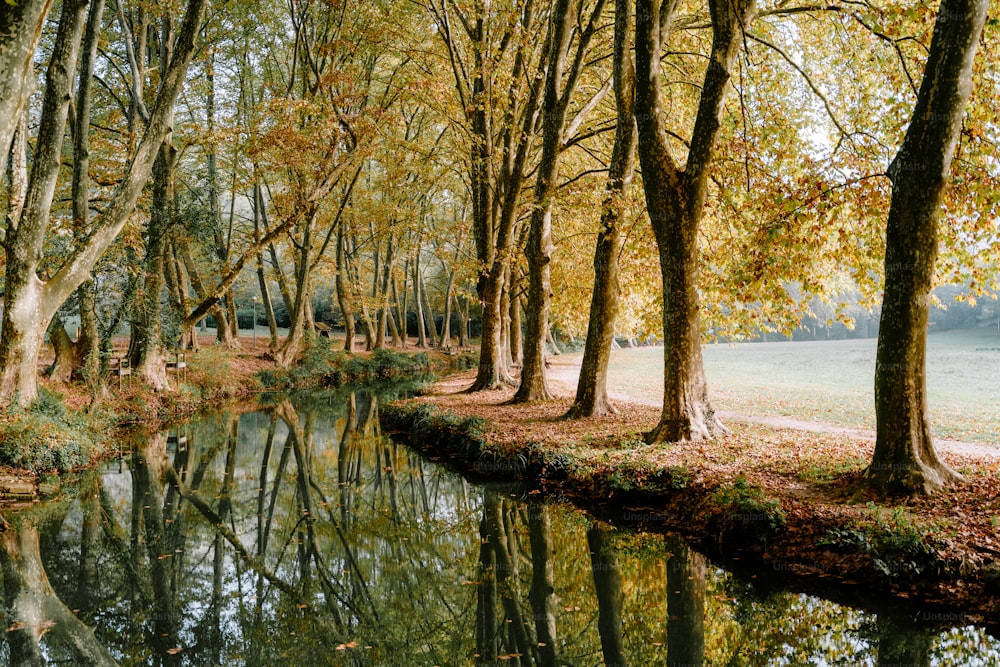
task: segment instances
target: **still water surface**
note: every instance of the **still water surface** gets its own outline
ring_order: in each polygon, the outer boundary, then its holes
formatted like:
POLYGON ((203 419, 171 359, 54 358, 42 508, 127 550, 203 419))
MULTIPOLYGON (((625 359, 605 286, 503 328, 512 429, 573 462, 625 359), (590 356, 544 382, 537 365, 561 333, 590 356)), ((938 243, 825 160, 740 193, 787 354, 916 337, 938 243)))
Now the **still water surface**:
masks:
POLYGON ((0 664, 21 665, 500 665, 1000 665, 1000 643, 981 629, 915 608, 873 614, 806 595, 767 589, 712 565, 677 539, 613 529, 566 505, 527 503, 515 489, 476 486, 379 434, 375 394, 340 392, 282 401, 245 414, 220 414, 134 442, 135 451, 82 478, 78 491, 7 517, 12 526, 0 536, 6 637, 0 648, 0 664))

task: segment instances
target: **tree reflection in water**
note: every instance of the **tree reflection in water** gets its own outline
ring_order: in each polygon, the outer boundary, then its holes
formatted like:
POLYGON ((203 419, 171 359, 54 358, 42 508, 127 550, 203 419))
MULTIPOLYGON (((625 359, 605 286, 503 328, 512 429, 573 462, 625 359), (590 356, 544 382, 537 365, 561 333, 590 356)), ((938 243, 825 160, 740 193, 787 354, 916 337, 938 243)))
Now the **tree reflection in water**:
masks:
POLYGON ((100 474, 83 474, 74 494, 8 515, 10 526, 0 537, 6 640, 0 648, 0 664, 185 665, 601 665, 692 664, 733 665, 804 664, 997 664, 998 644, 979 629, 921 630, 909 618, 868 614, 808 596, 761 590, 712 566, 677 539, 618 531, 566 507, 521 502, 518 488, 477 488, 380 434, 377 397, 367 393, 335 393, 279 402, 243 415, 221 414, 136 441, 132 454, 100 474))

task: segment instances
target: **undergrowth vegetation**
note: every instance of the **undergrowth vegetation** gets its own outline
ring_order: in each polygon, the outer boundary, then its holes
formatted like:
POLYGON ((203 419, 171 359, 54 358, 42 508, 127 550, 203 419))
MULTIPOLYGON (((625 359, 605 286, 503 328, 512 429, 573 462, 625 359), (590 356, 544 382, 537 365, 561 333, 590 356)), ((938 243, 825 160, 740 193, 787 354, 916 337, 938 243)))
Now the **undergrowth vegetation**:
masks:
POLYGON ((864 517, 845 526, 831 529, 821 541, 819 546, 826 546, 836 551, 868 554, 872 559, 873 567, 882 574, 891 577, 922 574, 940 565, 936 545, 935 528, 920 525, 902 506, 888 511, 869 502, 864 517))
POLYGON ((744 477, 739 477, 731 484, 723 485, 716 489, 708 499, 708 526, 723 536, 737 542, 760 545, 766 544, 785 526, 786 516, 780 500, 768 497, 762 490, 753 486, 744 477))
POLYGON ((332 347, 330 339, 320 337, 313 340, 303 353, 300 363, 290 368, 261 371, 258 377, 264 387, 272 389, 284 389, 321 386, 336 387, 350 384, 374 382, 413 377, 433 371, 433 362, 427 353, 408 354, 384 349, 376 350, 368 355, 353 355, 332 347))
POLYGON ((34 472, 67 471, 88 465, 100 451, 100 439, 108 423, 105 419, 93 415, 87 416, 68 411, 60 395, 44 387, 39 393, 38 399, 27 409, 19 408, 15 402, 0 415, 0 465, 34 472))

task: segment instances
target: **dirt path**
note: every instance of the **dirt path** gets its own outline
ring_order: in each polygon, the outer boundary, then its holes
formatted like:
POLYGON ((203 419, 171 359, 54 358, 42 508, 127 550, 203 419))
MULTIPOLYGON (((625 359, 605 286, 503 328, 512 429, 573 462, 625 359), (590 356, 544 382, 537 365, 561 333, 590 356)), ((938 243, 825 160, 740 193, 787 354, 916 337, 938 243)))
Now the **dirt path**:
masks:
MULTIPOLYGON (((845 436, 871 442, 875 442, 876 432, 871 429, 843 427, 821 422, 800 419, 787 416, 749 415, 731 411, 719 410, 718 415, 724 421, 760 424, 776 428, 845 436)), ((550 359, 547 374, 550 384, 550 389, 559 396, 573 396, 580 372, 580 357, 559 356, 550 359)), ((935 439, 935 446, 944 451, 979 458, 1000 458, 1000 447, 993 445, 944 439, 935 439)), ((653 399, 647 396, 629 394, 619 388, 610 387, 608 393, 611 400, 627 401, 636 404, 660 408, 660 399, 653 399)))

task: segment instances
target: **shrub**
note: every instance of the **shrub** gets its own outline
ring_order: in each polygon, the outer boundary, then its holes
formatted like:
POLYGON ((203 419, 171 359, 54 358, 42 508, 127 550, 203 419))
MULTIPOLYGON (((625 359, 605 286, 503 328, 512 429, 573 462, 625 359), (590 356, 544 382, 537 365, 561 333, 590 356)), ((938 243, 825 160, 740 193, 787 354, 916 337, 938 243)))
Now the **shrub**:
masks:
POLYGON ((709 498, 711 505, 711 515, 708 523, 723 536, 752 545, 764 545, 785 526, 786 516, 779 500, 767 497, 761 490, 750 485, 744 477, 738 477, 732 484, 720 486, 709 498))
POLYGON ((936 541, 933 535, 934 529, 918 526, 903 506, 888 512, 868 502, 867 517, 843 527, 832 528, 819 542, 819 546, 828 546, 838 551, 853 553, 863 553, 871 556, 874 569, 887 576, 894 577, 910 574, 918 575, 941 564, 937 554, 936 541))
POLYGON ((0 423, 0 465, 39 472, 52 471, 67 471, 87 465, 99 451, 92 434, 86 427, 33 411, 29 411, 0 423))

